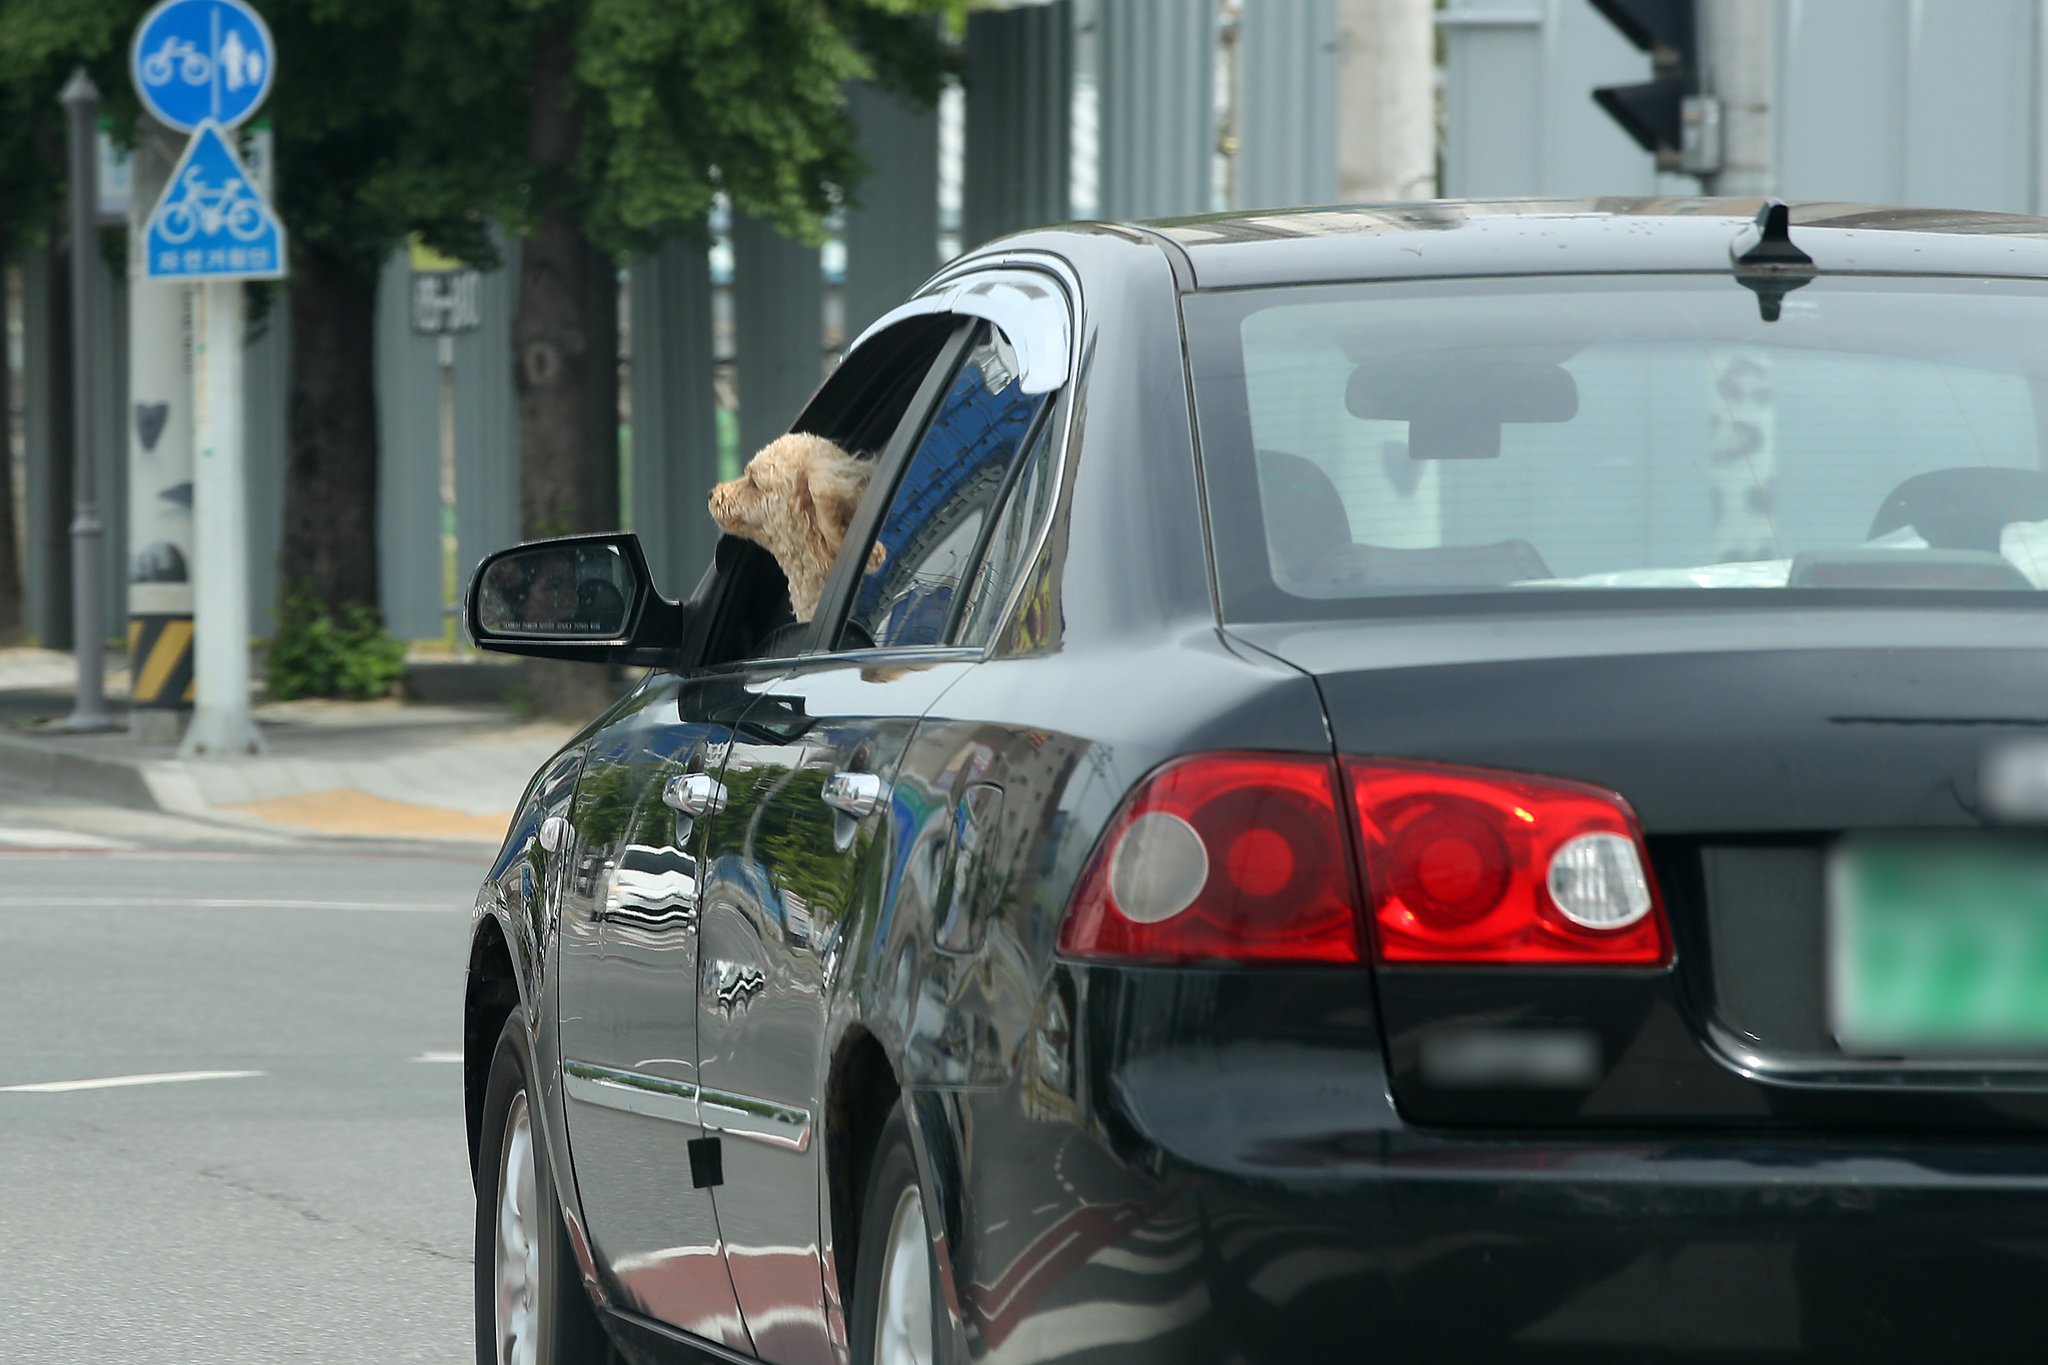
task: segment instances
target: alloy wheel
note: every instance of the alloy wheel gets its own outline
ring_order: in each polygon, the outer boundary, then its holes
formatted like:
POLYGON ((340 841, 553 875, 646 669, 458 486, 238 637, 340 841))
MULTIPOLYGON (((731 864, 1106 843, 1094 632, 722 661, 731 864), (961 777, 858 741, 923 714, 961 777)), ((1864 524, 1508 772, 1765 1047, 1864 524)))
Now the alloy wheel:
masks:
POLYGON ((495 1240, 496 1325, 497 1359, 501 1365, 534 1365, 538 1350, 540 1255, 540 1222, 536 1209, 536 1182, 532 1128, 526 1091, 515 1092, 507 1111, 498 1178, 497 1236, 495 1240))
POLYGON ((930 1365, 934 1358, 932 1323, 932 1287, 929 1256, 929 1237, 918 1190, 913 1184, 901 1193, 893 1213, 884 1254, 872 1365, 930 1365))

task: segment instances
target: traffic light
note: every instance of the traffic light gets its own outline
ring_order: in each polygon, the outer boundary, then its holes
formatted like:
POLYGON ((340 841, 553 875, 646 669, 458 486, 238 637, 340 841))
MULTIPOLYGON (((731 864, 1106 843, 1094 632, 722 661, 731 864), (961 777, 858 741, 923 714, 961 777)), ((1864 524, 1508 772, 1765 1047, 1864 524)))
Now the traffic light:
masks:
POLYGON ((1655 155, 1660 170, 1705 173, 1714 170, 1718 162, 1712 102, 1700 99, 1698 40, 1693 0, 1589 0, 1636 47, 1651 54, 1653 77, 1646 83, 1596 88, 1592 97, 1638 144, 1655 155))

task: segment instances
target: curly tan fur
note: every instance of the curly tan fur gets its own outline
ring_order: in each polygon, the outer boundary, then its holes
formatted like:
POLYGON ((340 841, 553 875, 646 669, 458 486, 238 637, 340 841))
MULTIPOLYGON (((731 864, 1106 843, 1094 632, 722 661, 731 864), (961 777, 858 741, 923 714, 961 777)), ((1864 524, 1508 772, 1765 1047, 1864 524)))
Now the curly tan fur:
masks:
MULTIPOLYGON (((793 432, 770 443, 754 455, 739 478, 716 485, 709 496, 710 513, 723 531, 756 542, 771 552, 787 577, 793 611, 800 622, 813 617, 828 573, 871 476, 872 467, 823 437, 793 432)), ((877 544, 870 567, 877 567, 883 551, 877 544)))

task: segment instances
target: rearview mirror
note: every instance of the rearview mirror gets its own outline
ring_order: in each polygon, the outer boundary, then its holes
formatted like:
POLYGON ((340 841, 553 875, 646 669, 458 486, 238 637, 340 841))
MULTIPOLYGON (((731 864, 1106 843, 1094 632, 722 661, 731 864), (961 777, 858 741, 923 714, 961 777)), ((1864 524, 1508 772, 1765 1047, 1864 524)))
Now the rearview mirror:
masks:
POLYGON ((1494 458, 1499 456, 1502 424, 1569 422, 1579 411, 1575 378, 1562 366, 1464 353, 1388 357, 1359 365, 1347 385, 1346 402, 1351 415, 1366 419, 1407 421, 1410 425, 1408 456, 1416 460, 1494 458))
POLYGON ((473 577, 464 604, 465 627, 478 648, 499 652, 579 661, 661 663, 681 642, 684 608, 659 596, 637 537, 630 533, 607 533, 530 542, 486 556, 473 577))

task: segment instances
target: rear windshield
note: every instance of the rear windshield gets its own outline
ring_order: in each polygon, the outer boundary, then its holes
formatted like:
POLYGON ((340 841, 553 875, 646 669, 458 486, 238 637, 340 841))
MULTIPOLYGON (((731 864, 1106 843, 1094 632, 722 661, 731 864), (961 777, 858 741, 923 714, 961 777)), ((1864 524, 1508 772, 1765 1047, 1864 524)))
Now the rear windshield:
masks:
POLYGON ((1708 588, 1772 601, 1845 602, 1853 595, 2025 593, 2048 584, 2048 289, 2034 282, 1823 277, 1772 301, 1724 275, 1531 279, 1302 287, 1196 295, 1184 300, 1204 474, 1225 614, 1231 620, 1281 620, 1454 607, 1461 599, 1587 605, 1588 594, 1655 593, 1681 604, 1708 588))

